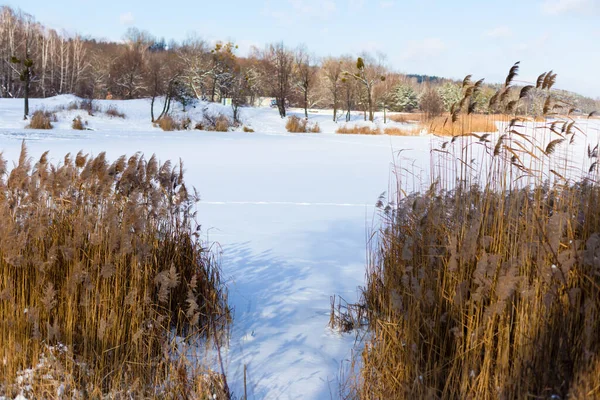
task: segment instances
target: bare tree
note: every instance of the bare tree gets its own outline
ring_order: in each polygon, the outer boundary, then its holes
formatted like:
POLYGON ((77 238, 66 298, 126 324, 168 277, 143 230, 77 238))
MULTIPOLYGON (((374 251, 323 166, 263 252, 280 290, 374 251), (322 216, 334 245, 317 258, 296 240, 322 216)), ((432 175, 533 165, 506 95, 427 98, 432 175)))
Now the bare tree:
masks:
POLYGON ((265 61, 266 73, 270 78, 268 81, 269 85, 269 91, 272 97, 275 97, 281 118, 285 118, 286 114, 286 104, 291 91, 291 85, 294 57, 291 51, 286 48, 282 42, 269 45, 263 55, 265 61))
POLYGON ((322 69, 325 80, 325 85, 332 98, 333 110, 333 120, 335 123, 337 116, 337 111, 339 103, 340 88, 343 84, 342 79, 342 74, 343 70, 342 65, 342 60, 329 57, 322 62, 322 69))
POLYGON ((192 36, 185 41, 178 51, 178 54, 185 66, 184 76, 197 99, 206 99, 207 87, 207 82, 212 74, 212 65, 210 61, 208 47, 205 41, 197 37, 192 36))
POLYGON ((305 118, 308 118, 309 96, 310 91, 312 90, 315 83, 317 70, 316 63, 314 60, 314 56, 310 55, 304 46, 302 46, 297 49, 295 56, 294 71, 296 76, 295 85, 302 95, 305 114, 305 118))
POLYGON ((344 71, 344 74, 352 77, 363 86, 366 99, 366 107, 365 112, 368 111, 370 121, 374 121, 374 111, 373 90, 377 84, 385 80, 384 75, 383 76, 384 70, 380 63, 376 63, 369 55, 365 55, 362 57, 358 57, 356 64, 356 69, 354 72, 344 71))

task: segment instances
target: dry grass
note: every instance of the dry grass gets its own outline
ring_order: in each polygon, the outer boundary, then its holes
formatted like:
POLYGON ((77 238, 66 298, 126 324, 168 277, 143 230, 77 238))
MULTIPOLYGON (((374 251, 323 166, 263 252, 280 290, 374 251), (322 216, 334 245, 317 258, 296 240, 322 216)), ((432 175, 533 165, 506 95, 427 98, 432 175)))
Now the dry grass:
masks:
POLYGON ((286 126, 286 130, 291 133, 320 133, 321 131, 318 123, 309 123, 307 119, 302 119, 296 116, 291 116, 287 118, 286 126))
POLYGON ((30 120, 30 123, 25 127, 28 129, 39 129, 48 130, 53 128, 52 122, 56 122, 57 120, 56 114, 52 112, 40 110, 36 110, 33 114, 30 120))
POLYGON ((84 123, 79 115, 77 117, 73 119, 72 124, 72 129, 77 130, 84 130, 85 128, 84 123))
POLYGON ((120 118, 125 119, 126 117, 126 115, 122 112, 115 106, 113 105, 111 105, 106 109, 105 114, 111 117, 112 118, 120 118))
POLYGON ((389 119, 395 122, 400 123, 405 123, 418 122, 422 121, 425 118, 423 113, 411 113, 409 114, 405 113, 403 114, 392 114, 388 116, 389 119))
POLYGON ((397 136, 419 136, 421 132, 421 128, 417 127, 415 128, 405 129, 397 127, 386 127, 384 130, 384 134, 388 135, 397 136))
POLYGON ((251 128, 246 126, 243 126, 243 132, 249 133, 253 133, 255 132, 254 129, 251 128))
POLYGON ((169 131, 180 130, 182 125, 169 115, 165 115, 155 123, 155 127, 156 126, 160 127, 163 131, 169 131))
POLYGON ((206 375, 191 369, 183 358, 179 358, 171 339, 173 334, 219 341, 226 333, 230 318, 219 270, 210 251, 199 241, 194 218, 194 204, 197 199, 185 186, 181 167, 173 167, 170 162, 160 165, 154 156, 147 160, 138 155, 108 163, 103 153, 92 159, 80 153, 73 159, 68 154, 59 165, 49 165, 46 152, 33 167, 24 145, 18 163, 9 173, 5 161, 0 157, 0 329, 0 396, 14 397, 21 392, 28 398, 56 398, 59 389, 76 398, 206 398, 213 395, 226 396, 227 385, 218 374, 206 375))
POLYGON ((225 132, 229 131, 230 126, 230 122, 228 118, 226 116, 222 115, 216 119, 214 126, 214 130, 218 132, 225 132))
POLYGON ((427 120, 421 122, 421 126, 430 133, 445 136, 457 136, 472 133, 491 133, 499 131, 495 122, 499 120, 507 120, 506 116, 503 118, 498 116, 478 114, 464 115, 461 114, 455 122, 452 122, 452 116, 448 115, 437 117, 427 120))
POLYGON ((355 126, 341 125, 336 131, 336 133, 341 134, 349 134, 372 135, 377 135, 381 134, 381 130, 377 127, 361 126, 353 125, 355 126))
MULTIPOLYGON (((387 204, 382 197, 379 203, 383 225, 371 243, 366 282, 361 301, 353 305, 333 300, 330 325, 345 330, 369 326, 360 361, 354 358, 353 371, 346 384, 347 397, 369 399, 441 398, 505 399, 546 398, 600 398, 600 233, 600 192, 597 149, 588 148, 589 170, 581 171, 581 182, 565 179, 579 161, 563 158, 575 138, 585 134, 570 120, 548 122, 544 130, 525 125, 516 117, 493 143, 482 136, 463 135, 467 128, 432 152, 432 185, 425 193, 406 195, 399 175, 397 195, 387 204), (473 158, 484 168, 474 169, 473 158), (472 151, 483 146, 480 154, 472 151)), ((461 123, 468 126, 478 126, 473 115, 466 115, 461 123)), ((510 81, 517 73, 513 67, 503 91, 511 91, 510 81)), ((519 105, 507 102, 503 106, 507 115, 519 105)), ((553 82, 537 84, 549 90, 553 82)), ((461 122, 457 111, 452 117, 461 122)))

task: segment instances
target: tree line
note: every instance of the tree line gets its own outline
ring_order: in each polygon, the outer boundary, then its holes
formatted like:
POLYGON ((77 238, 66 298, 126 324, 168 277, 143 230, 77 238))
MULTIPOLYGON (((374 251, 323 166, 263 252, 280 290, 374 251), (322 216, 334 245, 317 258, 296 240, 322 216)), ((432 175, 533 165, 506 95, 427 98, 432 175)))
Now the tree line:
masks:
MULTIPOLYGON (((3 5, 0 9, 0 97, 26 98, 71 94, 90 99, 122 99, 151 98, 151 120, 157 120, 168 114, 174 102, 181 103, 184 108, 198 99, 219 103, 224 97, 230 100, 236 119, 239 106, 256 105, 261 99, 271 98, 283 118, 290 106, 303 108, 306 117, 312 108, 333 109, 332 118, 349 120, 351 111, 363 111, 365 119, 373 120, 375 111, 421 111, 431 116, 446 112, 464 96, 462 83, 443 78, 398 73, 388 66, 383 55, 342 56, 318 58, 305 47, 290 48, 281 42, 269 44, 262 49, 254 48, 244 57, 239 56, 237 46, 230 42, 210 43, 194 35, 181 42, 170 42, 134 28, 129 28, 120 43, 57 32, 44 26, 28 14, 3 5)), ((482 84, 473 99, 472 109, 483 113, 499 86, 482 84)), ((598 107, 597 101, 565 91, 564 96, 585 113, 598 107)), ((534 114, 543 108, 532 90, 530 101, 523 103, 521 113, 534 114)), ((29 113, 26 100, 24 116, 29 113)))

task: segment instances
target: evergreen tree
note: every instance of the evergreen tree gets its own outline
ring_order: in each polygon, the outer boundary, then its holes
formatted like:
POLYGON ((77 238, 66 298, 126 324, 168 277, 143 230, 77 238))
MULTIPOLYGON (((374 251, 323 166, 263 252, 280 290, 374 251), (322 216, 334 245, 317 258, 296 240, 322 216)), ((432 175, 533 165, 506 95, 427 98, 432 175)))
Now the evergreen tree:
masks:
POLYGON ((419 105, 418 96, 416 92, 411 86, 407 85, 399 85, 395 90, 393 96, 393 100, 392 104, 394 111, 407 112, 411 112, 415 110, 419 105))
POLYGON ((445 84, 438 88, 438 93, 443 103, 444 111, 449 111, 453 104, 459 102, 462 98, 462 90, 460 86, 450 82, 445 83, 445 84))

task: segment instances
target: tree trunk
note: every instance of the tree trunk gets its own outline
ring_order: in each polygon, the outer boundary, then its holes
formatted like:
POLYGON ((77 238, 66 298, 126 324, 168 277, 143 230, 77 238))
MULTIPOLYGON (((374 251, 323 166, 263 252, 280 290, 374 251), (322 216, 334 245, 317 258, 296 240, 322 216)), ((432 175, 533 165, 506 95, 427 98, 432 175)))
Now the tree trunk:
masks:
POLYGON ((285 102, 285 98, 277 98, 277 104, 278 108, 281 118, 285 118, 286 116, 285 102))
POLYGON ((373 122, 374 119, 372 101, 372 97, 371 90, 368 90, 368 105, 369 117, 369 121, 373 122))
POLYGON ((153 123, 155 122, 154 115, 154 108, 155 98, 156 98, 155 94, 153 94, 151 100, 151 122, 153 123))
MULTIPOLYGON (((26 76, 24 92, 24 120, 27 120, 27 118, 29 114, 29 80, 30 80, 28 76, 26 76)), ((28 75, 29 71, 27 71, 28 75)))
POLYGON ((305 118, 308 119, 308 90, 305 90, 304 92, 305 114, 305 118))
POLYGON ((334 91, 333 106, 333 122, 336 122, 337 112, 337 92, 334 91))

